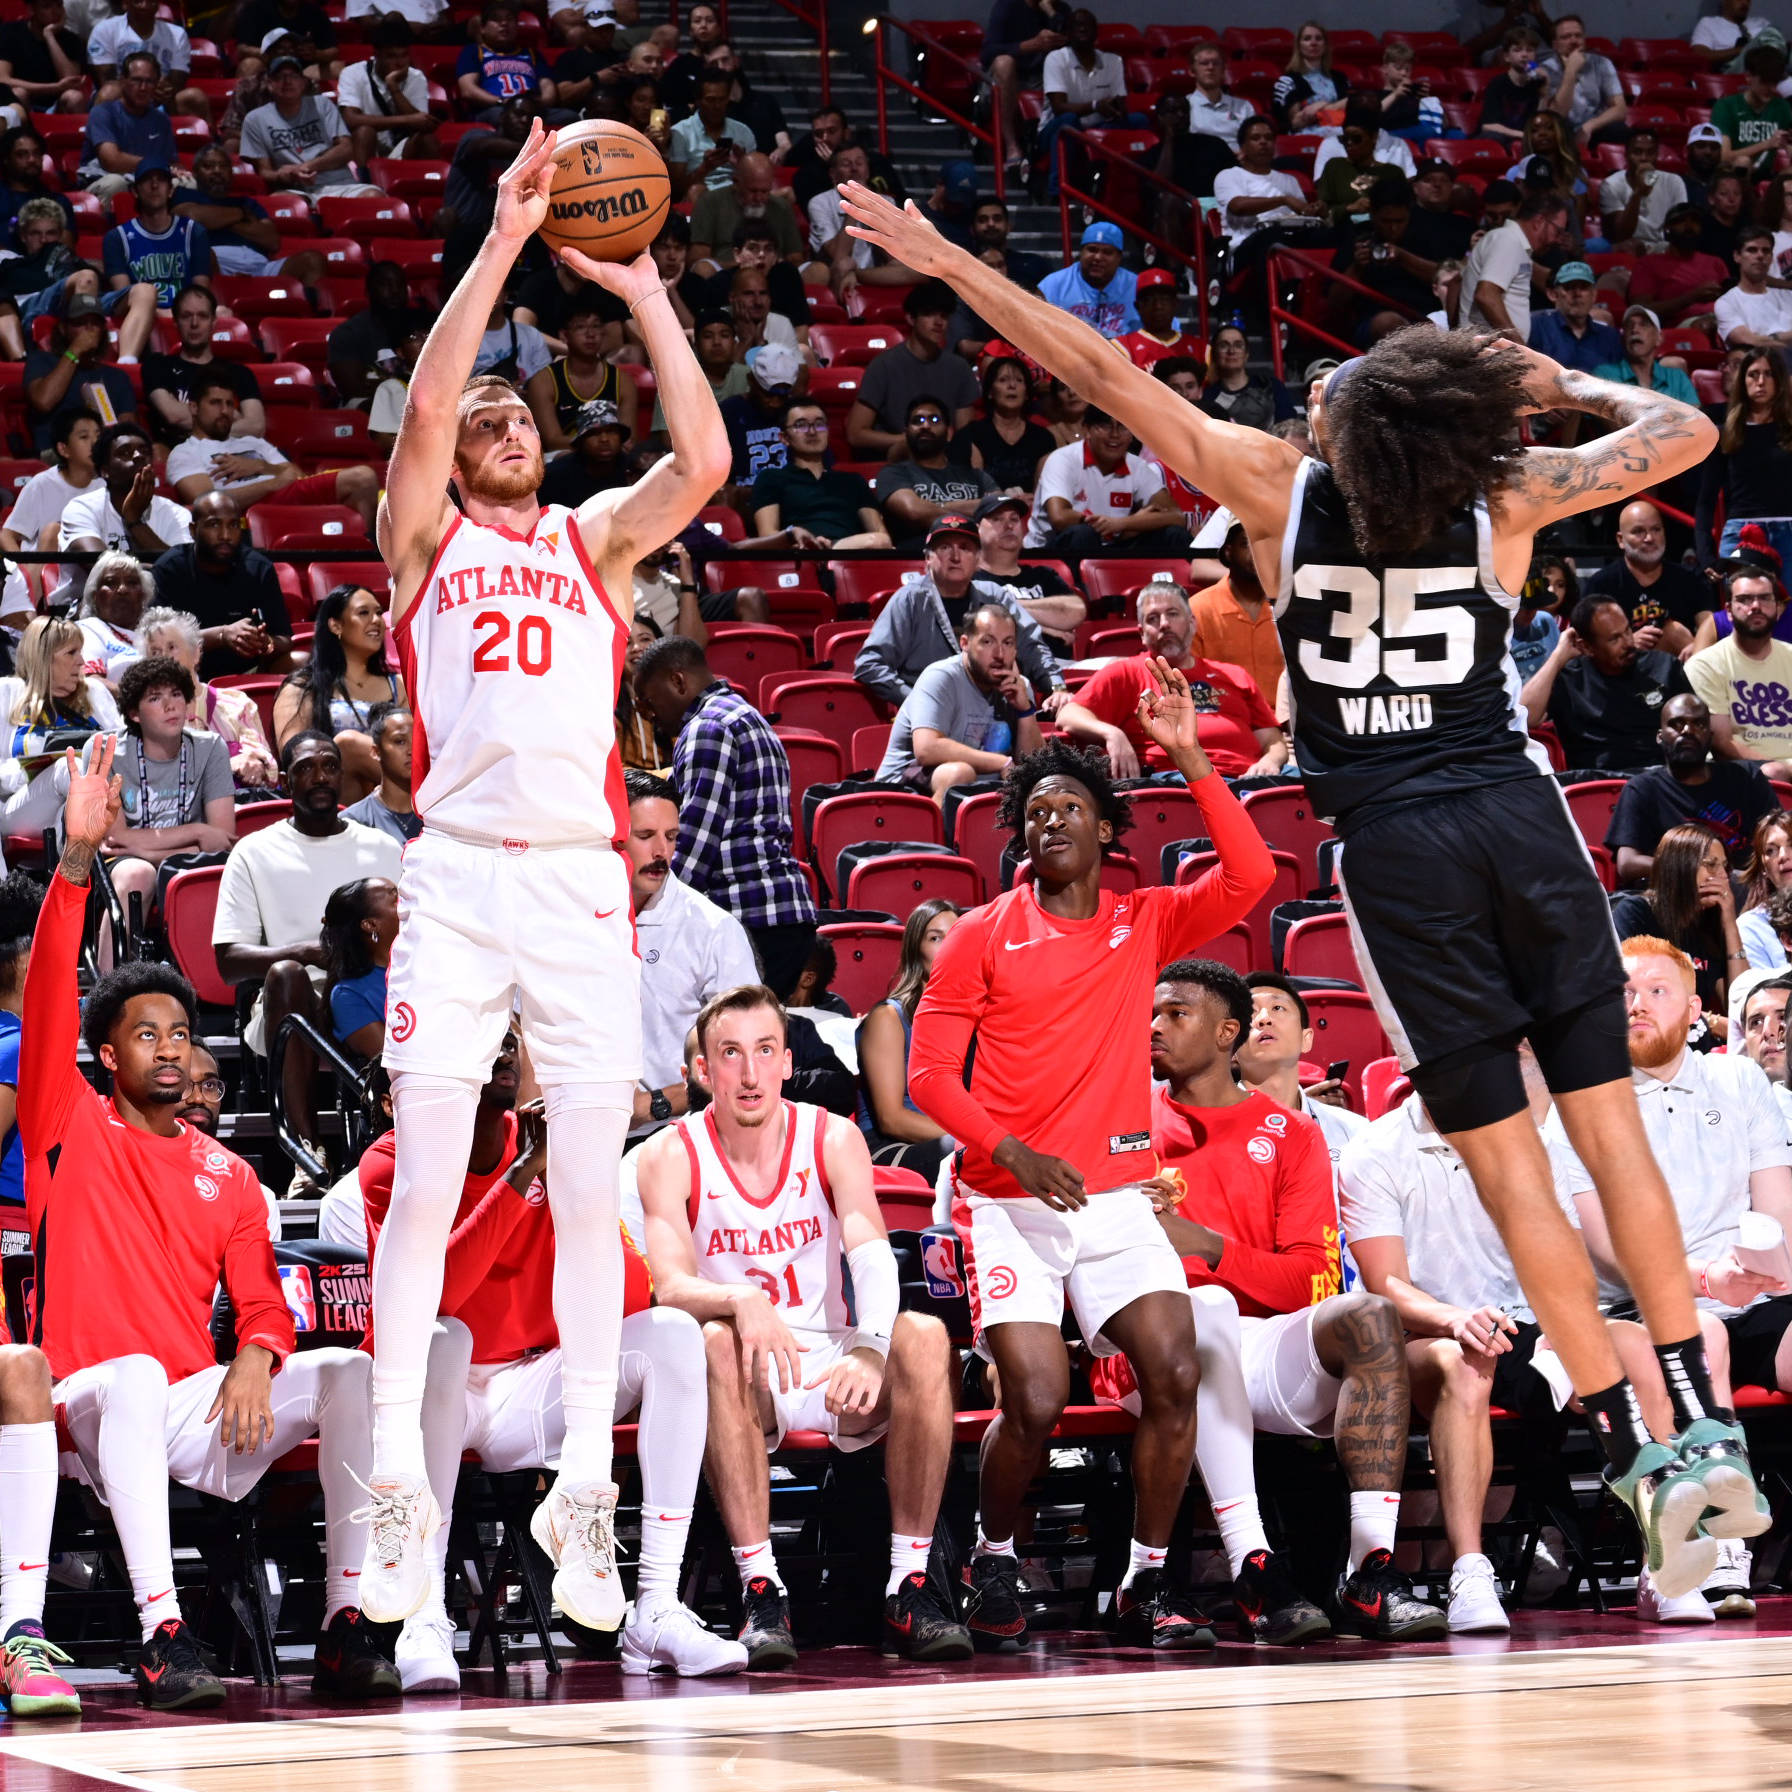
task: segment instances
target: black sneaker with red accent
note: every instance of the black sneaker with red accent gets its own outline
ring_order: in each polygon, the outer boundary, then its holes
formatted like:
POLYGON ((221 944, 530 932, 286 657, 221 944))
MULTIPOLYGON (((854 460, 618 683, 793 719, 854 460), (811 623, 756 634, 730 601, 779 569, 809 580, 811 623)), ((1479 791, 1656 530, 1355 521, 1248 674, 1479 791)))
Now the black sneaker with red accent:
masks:
POLYGON ((1233 1596, 1240 1640, 1274 1646, 1287 1646, 1332 1636, 1332 1624, 1321 1610, 1303 1597, 1280 1558, 1271 1551, 1259 1550, 1248 1554, 1234 1583, 1233 1596))
POLYGON ((754 1576, 743 1590, 743 1624, 737 1636, 748 1651, 747 1669, 758 1671, 777 1670, 793 1665, 799 1658, 792 1631, 787 1597, 776 1582, 765 1576, 754 1576))
POLYGON ((970 1631, 958 1621, 947 1600, 923 1571, 907 1574, 895 1594, 886 1597, 883 1624, 883 1653, 925 1663, 969 1659, 974 1652, 970 1631))
POLYGON ((1016 1653, 1026 1642, 1027 1623, 1019 1592, 1019 1562, 1014 1555, 988 1554, 975 1557, 963 1572, 966 1591, 963 1615, 975 1648, 983 1652, 1016 1653))
POLYGON ((1380 1548, 1367 1555, 1355 1573, 1345 1581, 1339 1593, 1337 1629, 1340 1633, 1377 1641, 1416 1641, 1442 1638, 1449 1634, 1446 1611, 1416 1599, 1409 1577, 1395 1570, 1391 1552, 1380 1548))
POLYGON ((142 1646, 134 1671, 140 1702, 153 1711, 189 1710, 215 1706, 225 1701, 226 1688, 222 1680, 208 1669, 194 1633, 184 1621, 172 1618, 160 1624, 142 1646))
POLYGON ((1210 1621, 1181 1589, 1177 1588, 1163 1568, 1141 1568, 1129 1587, 1120 1588, 1115 1601, 1115 1631, 1117 1640, 1126 1645, 1161 1650, 1194 1650, 1216 1648, 1216 1637, 1210 1621))
POLYGON ((338 1611, 321 1633, 316 1646, 312 1690, 316 1694, 356 1703, 400 1696, 403 1690, 400 1672, 375 1640, 374 1632, 358 1608, 348 1608, 338 1611))

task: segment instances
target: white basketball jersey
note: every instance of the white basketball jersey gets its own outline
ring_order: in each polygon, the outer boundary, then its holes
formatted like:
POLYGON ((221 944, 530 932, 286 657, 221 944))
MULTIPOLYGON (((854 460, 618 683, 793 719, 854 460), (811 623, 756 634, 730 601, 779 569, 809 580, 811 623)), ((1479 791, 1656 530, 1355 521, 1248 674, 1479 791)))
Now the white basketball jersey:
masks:
POLYGON ((562 505, 545 506, 530 537, 455 515, 417 597, 395 633, 414 718, 414 806, 426 822, 478 843, 573 845, 617 840, 627 830, 623 775, 614 735, 614 713, 629 627, 616 610, 575 536, 573 513, 562 505))
POLYGON ((767 1201, 748 1195, 723 1154, 712 1111, 676 1122, 690 1161, 691 1189, 688 1210, 699 1270, 707 1278, 723 1282, 747 1282, 759 1287, 792 1331, 841 1334, 850 1329, 841 1238, 823 1162, 822 1143, 829 1112, 809 1104, 786 1102, 784 1154, 776 1188, 767 1201))

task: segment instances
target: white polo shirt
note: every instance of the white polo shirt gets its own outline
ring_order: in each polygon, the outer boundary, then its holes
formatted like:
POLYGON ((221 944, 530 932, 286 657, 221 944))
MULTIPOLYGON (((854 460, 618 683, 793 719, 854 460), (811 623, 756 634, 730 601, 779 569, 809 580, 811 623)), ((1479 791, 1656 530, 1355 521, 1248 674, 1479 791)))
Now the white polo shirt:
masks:
POLYGON ((1470 1310, 1493 1305, 1521 1322, 1532 1318, 1504 1245, 1460 1157, 1430 1123, 1416 1094, 1368 1126, 1344 1149, 1339 1165, 1340 1209, 1344 1230, 1354 1243, 1377 1237, 1399 1237, 1404 1243, 1412 1283, 1438 1299, 1470 1310))
POLYGON ((658 895, 634 916, 641 968, 643 1081, 651 1088, 664 1088, 683 1079, 685 1037, 705 1001, 722 990, 759 980, 751 941, 739 920, 670 874, 658 895))
MULTIPOLYGON (((1739 1216, 1750 1207, 1749 1176, 1757 1169, 1792 1165, 1786 1119, 1763 1071, 1747 1057, 1684 1052, 1668 1078, 1634 1070, 1633 1080, 1649 1144, 1666 1180, 1679 1217, 1688 1260, 1706 1262, 1737 1243, 1739 1216)), ((1594 1191, 1594 1180, 1571 1149, 1563 1153, 1563 1181, 1570 1197, 1594 1191)), ((1698 1305, 1712 1312, 1731 1313, 1740 1310, 1701 1296, 1698 1305)))
POLYGON ((1211 101, 1197 88, 1188 93, 1191 133, 1219 138, 1232 148, 1236 147, 1238 133, 1245 121, 1256 114, 1257 108, 1241 96, 1223 92, 1217 101, 1211 101))
POLYGON ((1055 531, 1046 508, 1048 497, 1064 499, 1080 514, 1126 517, 1165 487, 1162 472, 1139 456, 1128 454, 1112 474, 1104 474, 1096 463, 1093 451, 1086 441, 1078 441, 1050 452, 1041 464, 1033 509, 1024 545, 1032 549, 1044 545, 1055 531))

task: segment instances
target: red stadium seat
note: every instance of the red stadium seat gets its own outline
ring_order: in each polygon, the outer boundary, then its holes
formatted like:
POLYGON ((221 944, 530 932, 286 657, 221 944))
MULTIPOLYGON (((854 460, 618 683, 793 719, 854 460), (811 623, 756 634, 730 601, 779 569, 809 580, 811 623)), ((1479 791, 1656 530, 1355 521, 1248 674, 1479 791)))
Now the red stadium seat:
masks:
POLYGON ((1640 69, 1682 68, 1689 73, 1706 71, 1710 65, 1684 39, 1627 37, 1619 40, 1615 60, 1621 68, 1640 69))
POLYGON ((843 672, 852 672, 858 650, 869 634, 871 625, 864 623, 830 623, 817 628, 813 642, 813 661, 816 669, 831 669, 843 672))
POLYGON ((1294 34, 1290 29, 1279 27, 1248 28, 1232 27, 1223 31, 1219 41, 1234 60, 1263 59, 1285 64, 1294 52, 1294 34))
MULTIPOLYGON (((265 735, 271 744, 275 737, 273 713, 278 692, 284 683, 284 676, 279 674, 229 674, 216 677, 211 682, 221 687, 237 689, 249 696, 256 705, 265 735)), ((248 809, 238 809, 238 834, 253 830, 244 825, 248 809)))
POLYGON ((396 197, 444 197, 450 163, 444 160, 408 160, 396 158, 374 158, 366 165, 371 182, 396 197))
POLYGON ((853 869, 848 885, 845 907, 856 910, 881 910, 905 920, 919 902, 945 897, 962 908, 976 907, 983 899, 982 879, 975 865, 962 857, 927 854, 895 854, 863 862, 853 869))
POLYGON ((331 538, 330 544, 345 547, 368 544, 360 517, 353 509, 338 505, 278 505, 264 502, 250 507, 248 518, 251 545, 265 549, 279 546, 294 534, 327 536, 331 538))
POLYGON ((322 466, 341 466, 381 457, 381 451, 367 432, 366 411, 321 409, 301 411, 279 411, 269 419, 270 439, 294 460, 316 462, 322 466))
POLYGON ((1507 149, 1486 139, 1453 139, 1435 138, 1427 140, 1423 150, 1427 157, 1441 159, 1460 172, 1471 172, 1490 179, 1504 178, 1513 158, 1507 149))
MULTIPOLYGON (((1302 876, 1297 858, 1287 851, 1271 850, 1275 871, 1271 887, 1240 923, 1250 933, 1255 967, 1267 969, 1273 965, 1271 914, 1282 903, 1302 899, 1309 886, 1302 876)), ((1203 852, 1185 855, 1177 866, 1174 881, 1179 886, 1195 883, 1202 874, 1220 863, 1218 853, 1203 852)))
POLYGON ((923 576, 922 570, 914 559, 877 558, 857 560, 831 560, 826 563, 828 571, 834 576, 837 603, 842 606, 867 606, 876 595, 923 576))
POLYGON ((272 360, 301 362, 317 373, 324 372, 327 362, 327 344, 329 336, 341 324, 339 319, 307 316, 267 316, 260 326, 259 339, 266 353, 272 360))
POLYGON ((825 366, 864 366, 877 354, 901 344, 904 332, 890 325, 854 323, 836 324, 810 324, 810 344, 825 366))
MULTIPOLYGON (((245 804, 239 807, 236 813, 237 834, 239 839, 260 831, 290 817, 294 807, 289 799, 273 799, 245 804)), ((273 737, 271 722, 264 719, 270 741, 273 737)), ((272 681, 276 691, 283 681, 277 678, 272 681)), ((271 702, 267 714, 271 717, 271 702)))
POLYGON ((812 568, 795 560, 745 559, 722 557, 709 561, 705 570, 707 589, 712 592, 721 592, 744 586, 758 586, 770 596, 774 591, 822 590, 812 568))
POLYGON ((868 922, 826 924, 817 930, 831 941, 836 951, 837 969, 830 988, 848 1003, 856 1016, 863 1016, 888 994, 900 966, 903 927, 899 924, 868 922))
POLYGON ((1143 586, 1159 578, 1171 580, 1187 589, 1193 580, 1189 560, 1169 558, 1150 560, 1142 558, 1118 558, 1114 559, 1087 559, 1082 563, 1083 588, 1093 607, 1099 608, 1103 601, 1112 598, 1130 599, 1143 586))
POLYGON ((786 679, 766 697, 772 707, 766 711, 788 726, 812 728, 838 743, 843 755, 849 751, 854 729, 886 719, 876 699, 849 677, 838 674, 798 674, 786 679))
POLYGON ((203 1003, 234 1008, 236 989, 219 974, 212 942, 212 932, 223 868, 219 865, 178 872, 168 881, 163 898, 163 924, 175 961, 203 1003))
POLYGON ((774 730, 784 747, 789 766, 793 816, 792 823, 793 848, 800 858, 808 852, 802 826, 803 796, 811 785, 837 783, 844 778, 848 769, 845 753, 835 740, 811 730, 779 727, 774 730))
POLYGON ((1389 1055, 1390 1048, 1368 994, 1354 991, 1310 989, 1303 991, 1315 1037, 1313 1056, 1320 1064, 1343 1058, 1350 1064, 1346 1076, 1355 1108, 1362 1110, 1362 1073, 1367 1065, 1389 1055))
POLYGON ((1188 956, 1216 961, 1244 976, 1263 966, 1257 957, 1250 930, 1243 924, 1237 924, 1194 950, 1188 956))
POLYGON ((891 789, 828 797, 816 807, 808 852, 827 888, 840 898, 838 861, 841 851, 859 842, 876 841, 945 844, 940 808, 928 798, 915 793, 891 789))
POLYGON ((1186 788, 1164 785, 1124 793, 1134 825, 1121 836, 1120 846, 1139 861, 1144 883, 1154 886, 1162 881, 1161 868, 1162 849, 1175 840, 1203 837, 1206 831, 1195 795, 1186 788))
POLYGON ((305 569, 309 608, 306 615, 312 614, 332 589, 341 584, 353 584, 367 589, 388 605, 390 594, 390 572, 383 560, 317 562, 305 569))
POLYGON ((324 192, 317 199, 317 210, 325 230, 330 236, 356 238, 415 237, 420 234, 416 218, 407 202, 398 197, 336 196, 324 192))
POLYGON ((1400 1080, 1402 1074, 1398 1058, 1391 1056, 1373 1061, 1364 1067, 1362 1074, 1363 1111, 1367 1119, 1375 1120, 1388 1111, 1390 1104, 1388 1097, 1395 1083, 1400 1080))
POLYGON ((718 675, 731 679, 750 692, 756 692, 764 675, 804 670, 807 662, 801 641, 787 629, 761 626, 732 629, 724 635, 711 637, 707 650, 708 663, 718 675))
POLYGON ((880 1211, 888 1228, 894 1230, 922 1230, 931 1224, 935 1192, 932 1184, 916 1172, 891 1166, 875 1165, 874 1170, 874 1190, 880 1211))
MULTIPOLYGON (((1133 894, 1141 887, 1142 875, 1138 861, 1125 851, 1111 851, 1103 856, 1099 877, 1099 889, 1118 898, 1133 894)), ((1031 860, 1023 856, 1017 862, 1014 874, 1015 884, 1032 878, 1031 860)))
POLYGON ((1317 816, 1302 785, 1282 785, 1247 792, 1240 801, 1268 846, 1293 854, 1307 889, 1318 887, 1317 853, 1320 842, 1333 837, 1330 825, 1317 816))
POLYGON ((991 900, 1002 891, 1001 861, 1010 839, 1010 832, 996 820, 1003 793, 996 791, 977 793, 960 801, 954 810, 952 843, 956 852, 976 864, 982 876, 986 897, 991 900))
POLYGON ((213 275, 213 290, 220 302, 237 316, 253 321, 273 317, 314 318, 315 309, 304 287, 296 282, 273 277, 235 276, 213 275))
POLYGON ((1626 786, 1624 779, 1596 779, 1563 788, 1563 795, 1577 827, 1588 846, 1603 845, 1615 807, 1626 786))
POLYGON ((1290 977, 1320 977, 1336 979, 1362 986, 1363 978, 1352 944, 1347 916, 1340 912, 1309 916, 1294 923, 1283 941, 1283 972, 1290 977))
POLYGON ((707 505, 700 510, 696 520, 706 529, 727 542, 736 542, 746 538, 746 526, 739 513, 730 506, 722 505, 707 505))
POLYGON ((264 404, 271 406, 293 405, 314 408, 319 404, 318 386, 313 370, 301 362, 258 362, 255 366, 255 374, 261 389, 264 404))
POLYGON ((849 769, 856 773, 874 774, 886 755, 892 731, 892 723, 878 723, 859 728, 854 733, 849 756, 849 769))
POLYGON ((264 196, 261 203, 270 220, 278 225, 283 236, 310 237, 317 235, 315 215, 310 199, 302 194, 290 191, 277 191, 264 196))
POLYGON ((1075 630, 1073 650, 1074 658, 1081 659, 1106 656, 1131 657, 1143 652, 1142 636, 1136 625, 1114 623, 1111 617, 1086 621, 1075 630))

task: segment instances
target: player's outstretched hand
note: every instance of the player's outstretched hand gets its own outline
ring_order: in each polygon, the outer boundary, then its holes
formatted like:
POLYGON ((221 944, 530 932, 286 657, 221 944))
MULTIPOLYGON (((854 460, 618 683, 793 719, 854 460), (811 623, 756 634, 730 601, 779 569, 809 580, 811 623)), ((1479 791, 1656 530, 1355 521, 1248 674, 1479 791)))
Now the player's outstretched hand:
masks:
POLYGON ((222 1418, 219 1434, 220 1445, 237 1453, 255 1453, 263 1441, 271 1440, 274 1425, 271 1401, 272 1355, 263 1346, 247 1345, 240 1350, 220 1384, 205 1423, 222 1418))
POLYGON ((752 1386, 771 1388, 775 1371, 777 1389, 787 1393, 804 1385, 800 1356, 809 1347, 799 1344, 765 1296, 758 1294, 737 1304, 733 1317, 740 1345, 743 1370, 752 1386))
POLYGON ((1088 1198, 1082 1174, 1066 1160, 1034 1151, 1011 1134, 1000 1143, 992 1154, 993 1160, 1012 1175, 1026 1193, 1035 1197, 1056 1211, 1072 1211, 1086 1206, 1088 1198))
POLYGON ((884 1378, 884 1361, 875 1351, 861 1348, 850 1352, 826 1371, 810 1379, 805 1386, 810 1390, 826 1385, 828 1389, 825 1402, 828 1412, 836 1416, 847 1414, 869 1414, 877 1404, 884 1378))
POLYGON ((935 276, 951 266, 955 247, 945 240, 911 199, 900 209, 890 199, 857 182, 849 181, 840 188, 842 209, 850 220, 846 234, 871 243, 896 261, 923 275, 935 276))
POLYGON ((555 132, 544 130, 539 118, 532 120, 529 137, 499 180, 492 234, 502 240, 521 243, 534 234, 547 219, 557 137, 555 132))
POLYGON ((1186 676, 1161 656, 1154 656, 1149 666, 1157 688, 1141 695, 1138 712, 1141 726, 1156 744, 1170 756, 1191 782, 1213 769, 1199 743, 1197 711, 1186 676), (1195 767, 1181 762, 1193 759, 1195 767))
POLYGON ((562 263, 581 277, 601 287, 631 305, 653 294, 666 291, 665 284, 650 253, 644 251, 629 261, 598 261, 575 249, 562 248, 559 255, 562 263))
POLYGON ((122 778, 112 772, 117 736, 99 735, 91 747, 91 770, 81 770, 74 748, 66 751, 69 786, 64 818, 65 837, 68 841, 97 851, 116 824, 121 812, 122 778))

